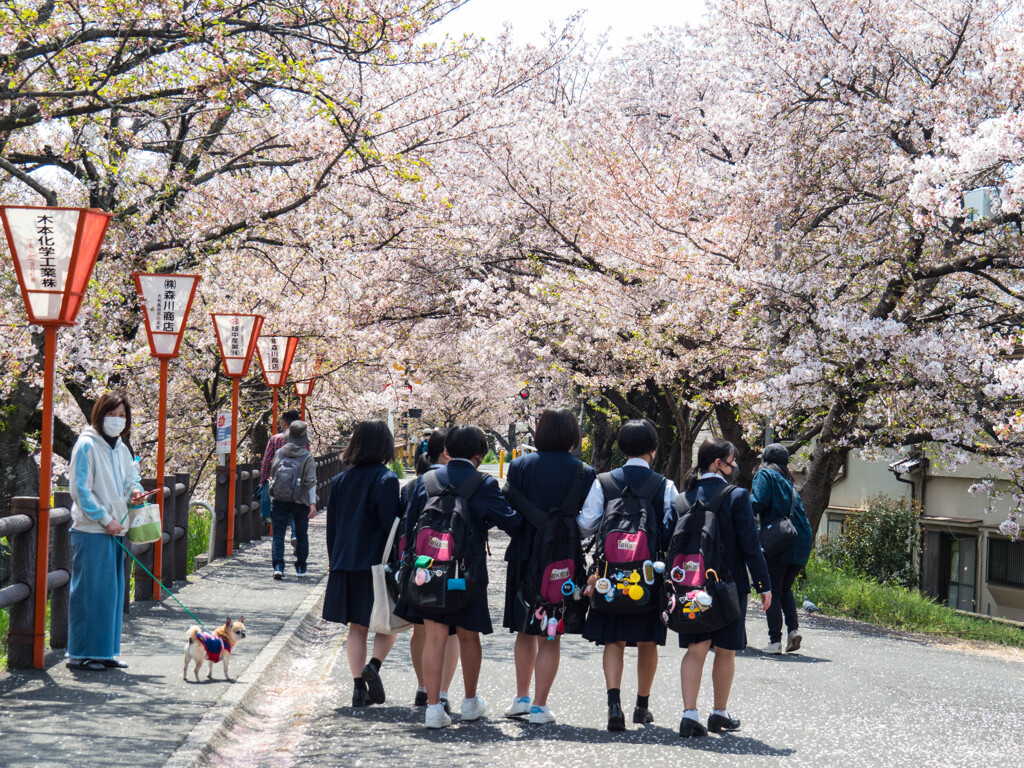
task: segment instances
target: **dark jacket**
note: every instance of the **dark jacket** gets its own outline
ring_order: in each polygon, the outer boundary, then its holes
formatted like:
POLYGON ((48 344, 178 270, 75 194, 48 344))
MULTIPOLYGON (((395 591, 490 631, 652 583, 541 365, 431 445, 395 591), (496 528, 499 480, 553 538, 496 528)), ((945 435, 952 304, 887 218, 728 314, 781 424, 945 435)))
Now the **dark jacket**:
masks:
MULTIPOLYGON (((755 588, 760 594, 771 589, 767 566, 760 545, 759 534, 751 506, 750 493, 743 488, 736 488, 722 504, 717 515, 718 535, 723 547, 723 560, 735 580, 741 598, 751 590, 747 572, 748 568, 755 588)), ((692 505, 698 498, 705 502, 715 495, 725 480, 719 477, 701 479, 695 488, 685 492, 686 500, 692 505)))
POLYGON ((754 476, 751 494, 753 511, 758 517, 762 528, 777 518, 789 515, 791 504, 795 494, 795 503, 792 521, 798 533, 798 537, 788 547, 773 558, 781 563, 804 565, 808 561, 813 544, 813 534, 808 520, 805 514, 800 496, 796 493, 791 482, 775 469, 763 468, 754 476))
MULTIPOLYGON (((478 585, 487 584, 486 553, 485 546, 487 530, 496 526, 511 535, 519 528, 521 521, 519 514, 510 508, 495 479, 489 475, 467 502, 470 525, 469 559, 472 576, 478 585)), ((419 517, 428 499, 424 483, 416 482, 405 519, 405 537, 408 542, 414 541, 413 534, 419 517)), ((456 459, 435 470, 439 483, 457 487, 470 476, 474 469, 471 463, 456 459)))
POLYGON ((331 571, 339 570, 354 571, 367 570, 373 565, 379 563, 394 519, 399 516, 399 485, 397 476, 383 464, 353 466, 332 479, 327 504, 327 543, 331 571))
MULTIPOLYGON (((567 451, 540 451, 524 455, 516 459, 508 467, 507 482, 519 489, 532 503, 545 512, 554 507, 560 507, 573 484, 580 462, 567 451)), ((506 562, 529 560, 533 550, 536 528, 524 519, 522 526, 513 534, 505 555, 506 562)), ((584 480, 574 514, 578 513, 596 477, 595 469, 583 463, 585 469, 584 480)))

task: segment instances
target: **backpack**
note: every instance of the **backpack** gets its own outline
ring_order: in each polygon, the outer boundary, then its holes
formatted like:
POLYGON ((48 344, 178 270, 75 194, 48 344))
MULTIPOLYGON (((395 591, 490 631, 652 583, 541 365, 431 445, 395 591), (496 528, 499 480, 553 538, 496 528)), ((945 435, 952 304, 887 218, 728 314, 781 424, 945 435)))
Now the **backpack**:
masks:
POLYGON ((717 514, 736 486, 728 483, 706 502, 698 499, 692 506, 681 492, 674 502, 678 520, 669 542, 666 559, 667 575, 663 597, 662 621, 670 630, 691 634, 713 632, 731 623, 739 616, 739 598, 735 582, 723 560, 723 545, 718 534, 717 514))
POLYGON ((299 457, 289 456, 279 453, 279 463, 270 487, 270 494, 273 499, 285 502, 299 502, 303 500, 302 483, 303 468, 306 460, 309 455, 308 452, 299 457))
POLYGON ((424 475, 423 480, 427 501, 416 522, 411 542, 407 542, 403 564, 402 595, 405 602, 422 611, 440 613, 458 610, 472 602, 474 595, 474 584, 471 572, 471 521, 468 514, 468 501, 488 476, 476 471, 457 487, 441 485, 434 470, 424 475))
POLYGON ((583 498, 588 491, 586 484, 587 466, 579 461, 577 471, 563 503, 545 512, 528 499, 522 491, 506 481, 502 491, 525 519, 537 529, 532 550, 515 597, 514 619, 518 629, 528 635, 545 636, 552 639, 566 632, 575 633, 581 630, 586 611, 586 602, 582 598, 585 564, 576 517, 583 498))
POLYGON ((649 611, 660 588, 661 575, 654 566, 659 550, 660 515, 656 510, 655 499, 662 487, 664 476, 654 472, 637 490, 630 486, 620 487, 609 472, 598 476, 605 499, 605 509, 596 534, 595 564, 588 582, 591 592, 592 607, 600 611, 623 614, 649 611))

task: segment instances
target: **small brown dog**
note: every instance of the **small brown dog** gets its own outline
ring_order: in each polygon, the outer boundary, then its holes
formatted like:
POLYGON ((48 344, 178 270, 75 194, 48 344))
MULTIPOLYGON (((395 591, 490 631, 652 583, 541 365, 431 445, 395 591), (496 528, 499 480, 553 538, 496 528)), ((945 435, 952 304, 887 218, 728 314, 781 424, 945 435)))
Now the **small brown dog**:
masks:
POLYGON ((184 653, 183 679, 187 681, 187 672, 190 661, 194 662, 194 673, 197 682, 199 679, 199 671, 204 659, 208 665, 207 680, 212 679, 213 664, 223 662, 226 680, 230 681, 228 668, 230 655, 236 647, 238 641, 246 636, 244 616, 235 621, 227 617, 225 624, 210 633, 202 631, 199 626, 193 626, 187 632, 187 640, 184 653))

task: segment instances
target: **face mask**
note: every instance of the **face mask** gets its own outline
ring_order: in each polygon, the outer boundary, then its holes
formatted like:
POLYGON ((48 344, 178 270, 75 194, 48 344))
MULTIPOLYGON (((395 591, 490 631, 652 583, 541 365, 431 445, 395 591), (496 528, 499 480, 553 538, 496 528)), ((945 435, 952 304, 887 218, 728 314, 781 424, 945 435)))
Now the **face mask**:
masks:
POLYGON ((117 437, 124 431, 126 424, 126 419, 122 417, 106 416, 103 421, 103 430, 106 435, 111 438, 117 437))

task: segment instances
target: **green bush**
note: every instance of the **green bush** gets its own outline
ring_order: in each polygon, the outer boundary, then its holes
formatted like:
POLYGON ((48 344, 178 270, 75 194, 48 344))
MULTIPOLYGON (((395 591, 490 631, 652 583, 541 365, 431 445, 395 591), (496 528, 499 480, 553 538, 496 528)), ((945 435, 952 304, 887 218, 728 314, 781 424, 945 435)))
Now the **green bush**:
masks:
POLYGON ((191 574, 194 570, 195 556, 208 552, 211 523, 211 516, 204 508, 197 506, 192 506, 189 511, 187 559, 187 573, 191 574))
POLYGON ((898 500, 879 495, 870 499, 864 514, 848 516, 840 534, 824 537, 817 546, 816 554, 819 559, 836 569, 857 574, 882 584, 890 584, 911 588, 918 585, 919 539, 917 527, 919 508, 905 499, 898 500))
POLYGON ((484 457, 482 463, 487 464, 494 464, 498 463, 498 458, 493 449, 489 449, 487 453, 484 457))
POLYGON ((405 469, 403 463, 400 459, 396 459, 388 466, 395 474, 399 479, 403 479, 405 476, 405 469))

